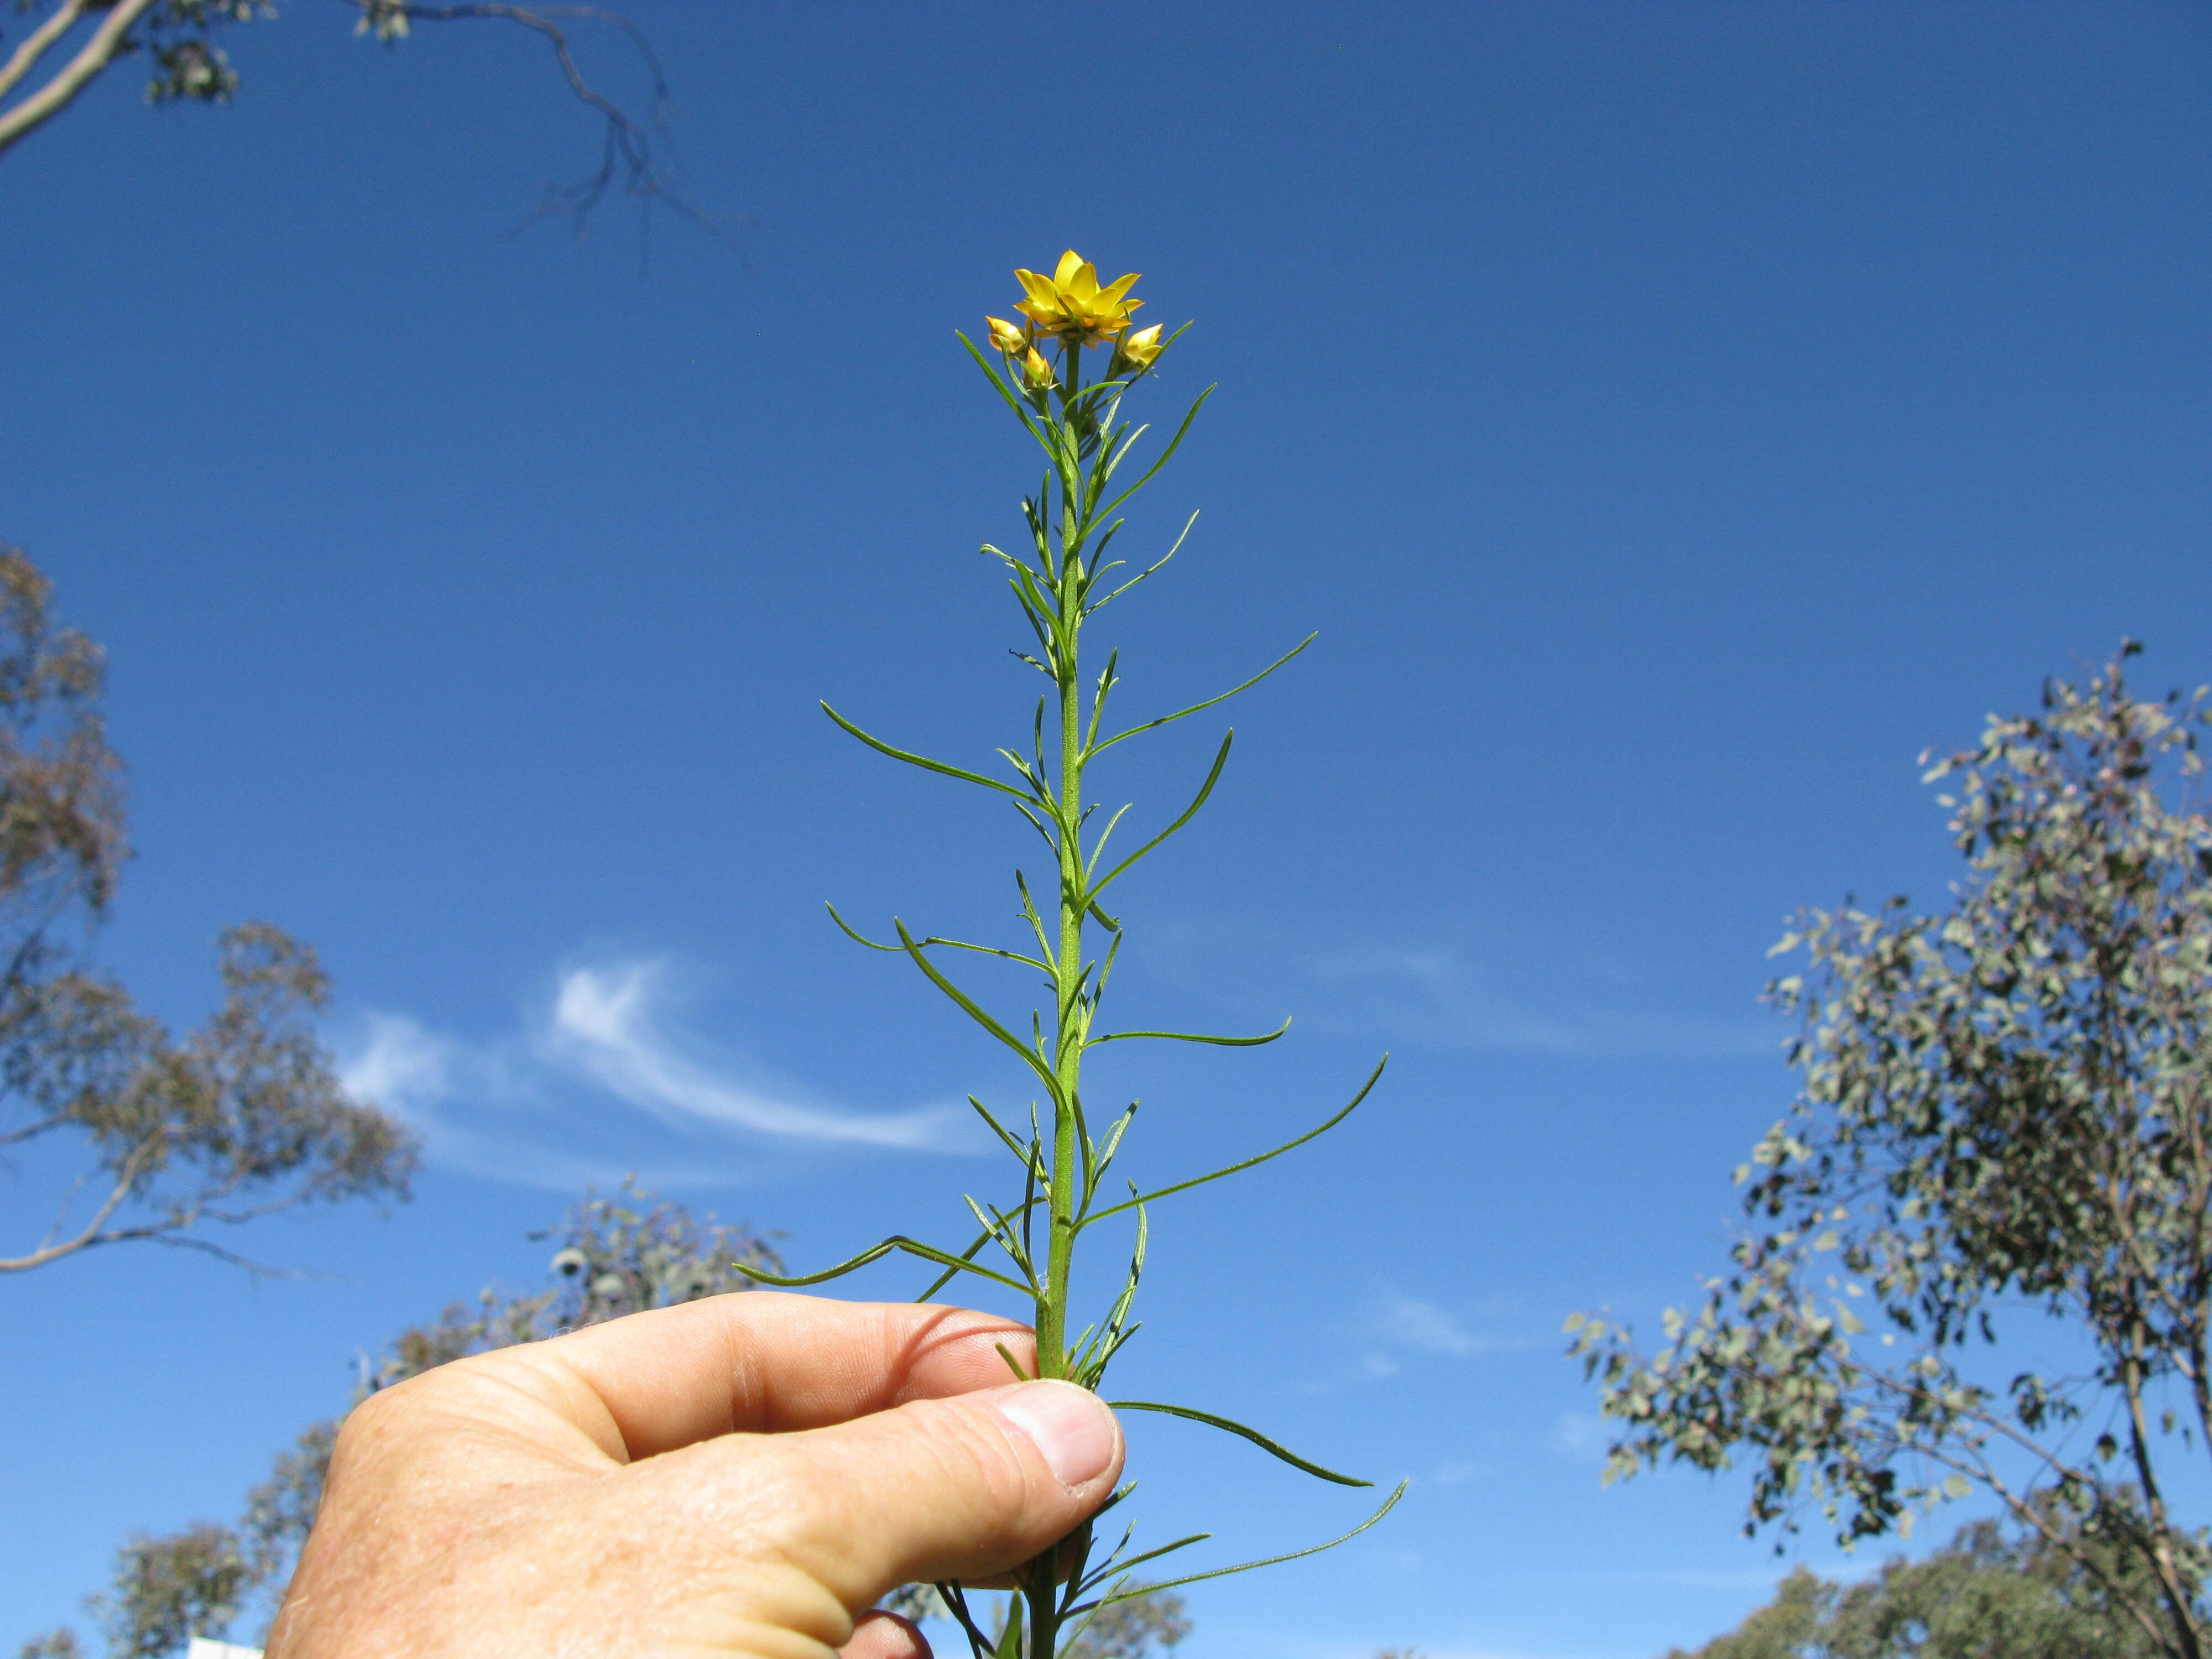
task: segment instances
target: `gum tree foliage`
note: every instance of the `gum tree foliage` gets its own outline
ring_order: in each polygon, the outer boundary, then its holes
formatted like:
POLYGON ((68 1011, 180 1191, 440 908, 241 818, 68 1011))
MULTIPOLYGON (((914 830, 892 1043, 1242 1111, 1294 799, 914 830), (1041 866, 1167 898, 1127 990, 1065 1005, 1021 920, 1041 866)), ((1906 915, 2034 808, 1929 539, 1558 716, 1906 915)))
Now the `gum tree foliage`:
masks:
MULTIPOLYGON (((1948 1546, 1917 1563, 1893 1558, 1874 1578, 1848 1584, 1820 1578, 1801 1565, 1781 1583, 1774 1601, 1749 1615, 1741 1626, 1692 1652, 1673 1649, 1665 1659, 2150 1659, 2160 1651, 2068 1549, 2055 1547, 2040 1532, 2008 1529, 1991 1518, 1964 1527, 1948 1546)), ((2143 1567, 2109 1539, 2083 1529, 2081 1515, 2052 1504, 2045 1510, 2049 1523, 2121 1579, 2141 1575, 2143 1567)))
MULTIPOLYGON (((589 1193, 568 1212, 558 1232, 532 1236, 560 1241, 549 1265, 551 1283, 534 1293, 512 1296, 491 1288, 398 1335, 374 1365, 362 1362, 356 1401, 455 1358, 553 1335, 638 1311, 752 1288, 738 1264, 774 1272, 782 1265, 769 1236, 696 1217, 626 1182, 611 1196, 589 1193)), ((313 1524, 339 1425, 328 1419, 311 1425, 273 1463, 270 1478, 252 1488, 234 1525, 199 1521, 173 1534, 132 1536, 118 1551, 113 1586, 87 1603, 105 1626, 108 1659, 167 1659, 183 1651, 191 1635, 221 1638, 251 1607, 275 1608, 313 1524)), ((77 1659, 83 1650, 74 1632, 64 1627, 21 1645, 18 1659, 77 1659)))
POLYGON ((107 744, 99 708, 103 655, 85 635, 52 622, 48 581, 21 551, 0 547, 0 1158, 34 1153, 42 1173, 65 1145, 78 1174, 64 1188, 46 1234, 0 1257, 0 1273, 27 1271, 95 1246, 140 1239, 238 1258, 207 1234, 309 1202, 404 1196, 416 1152, 413 1136, 389 1115, 345 1095, 309 1021, 327 1000, 330 985, 312 950, 264 922, 228 929, 219 945, 222 1003, 203 1027, 179 1038, 137 1008, 126 988, 88 963, 86 938, 105 915, 127 853, 121 763, 107 744))
POLYGON ((107 1627, 109 1659, 158 1659, 182 1650, 195 1633, 226 1626, 236 1615, 252 1584, 252 1565, 236 1534, 229 1528, 200 1522, 170 1537, 135 1537, 121 1547, 113 1589, 98 1601, 107 1627))
MULTIPOLYGON (((1082 1621, 1082 1629, 1062 1650, 1065 1659, 1165 1659, 1193 1630, 1184 1598, 1175 1591, 1139 1580, 1126 1584, 1124 1598, 1102 1606, 1082 1621)), ((952 1617, 940 1595, 928 1585, 908 1585, 888 1606, 916 1620, 952 1617)), ((996 1638, 1003 1644, 1007 1629, 1003 1616, 997 1626, 996 1638)))
MULTIPOLYGON (((567 89, 602 124, 598 166, 567 185, 549 186, 538 216, 568 214, 581 234, 593 210, 617 187, 643 207, 658 201, 698 223, 707 223, 681 191, 667 155, 668 84, 648 39, 620 12, 596 6, 497 3, 417 4, 407 0, 339 0, 354 15, 354 33, 392 46, 410 36, 416 24, 490 21, 532 33, 550 50, 567 89), (649 112, 637 116, 586 79, 573 53, 568 28, 580 22, 623 35, 650 87, 649 112)), ((229 28, 278 15, 277 0, 0 0, 0 13, 12 13, 16 26, 0 40, 0 154, 64 111, 110 67, 124 58, 143 58, 148 75, 143 97, 148 104, 230 102, 240 82, 222 44, 229 28)))
POLYGON ((1996 1498, 2042 1549, 2094 1584, 2146 1652, 2196 1659, 2204 1651, 2204 1536, 2172 1513, 2172 1480, 2212 1446, 2212 1103, 2207 1097, 2208 1037, 2212 1037, 2212 830, 2199 798, 2204 694, 2139 702, 2123 678, 2133 644, 2084 684, 2047 684, 2039 714, 1991 719, 1979 746, 1931 765, 1967 867, 1946 911, 1917 915, 1901 898, 1870 911, 1808 912, 1778 948, 1807 960, 1768 991, 1802 1028, 1790 1051, 1803 1093, 1738 1173, 1747 1225, 1698 1309, 1667 1314, 1665 1346, 1647 1356, 1623 1328, 1578 1316, 1569 1325, 1619 1431, 1608 1475, 1672 1462, 1717 1470, 1741 1452, 1755 1459, 1747 1532, 1819 1505, 1844 1543, 1908 1528, 1915 1513, 1978 1489, 1996 1498))
POLYGON ((1066 1659, 1148 1659, 1170 1654, 1193 1630, 1183 1596, 1168 1589, 1145 1594, 1143 1585, 1132 1585, 1135 1596, 1102 1607, 1066 1650, 1066 1659))

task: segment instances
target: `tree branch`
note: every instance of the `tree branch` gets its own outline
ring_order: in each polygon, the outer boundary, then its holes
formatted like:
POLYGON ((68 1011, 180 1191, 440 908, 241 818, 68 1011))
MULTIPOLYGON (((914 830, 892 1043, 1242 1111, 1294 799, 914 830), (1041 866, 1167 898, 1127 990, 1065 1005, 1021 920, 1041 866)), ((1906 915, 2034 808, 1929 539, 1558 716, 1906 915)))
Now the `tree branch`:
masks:
POLYGON ((18 46, 4 67, 0 67, 0 96, 3 96, 22 80, 40 58, 78 20, 84 9, 86 0, 67 0, 18 46))
MULTIPOLYGON (((0 115, 0 153, 64 108, 126 47, 125 34, 155 0, 119 0, 78 53, 43 88, 0 115)), ((55 22, 65 17, 64 27, 78 20, 83 0, 68 0, 59 12, 27 40, 11 58, 6 74, 18 78, 61 32, 48 33, 55 22)), ((0 92, 9 82, 0 80, 0 92)))
MULTIPOLYGON (((1933 1448, 1926 1453, 1933 1461, 1984 1484, 2006 1505, 2014 1518, 2068 1558, 2084 1572, 2128 1615, 2158 1649, 2170 1649, 2167 1635, 2156 1616, 2147 1609, 2098 1560, 2032 1502, 2029 1494, 2014 1492, 1977 1448, 1972 1463, 1956 1460, 1933 1448)), ((2102 1504, 2102 1491, 2094 1480, 2075 1474, 2055 1459, 2045 1461, 2098 1493, 2102 1504)))
POLYGON ((64 1112, 54 1114, 16 1129, 0 1133, 0 1147, 19 1145, 72 1121, 69 1115, 64 1112))
POLYGON ((390 21, 445 22, 482 19, 510 22, 545 40, 574 97, 602 117, 606 132, 599 167, 568 186, 548 186, 546 198, 520 229, 556 213, 568 214, 580 237, 586 234, 591 216, 620 176, 626 193, 645 204, 658 199, 687 220, 720 238, 724 232, 685 196, 655 148, 655 135, 665 146, 671 90, 659 61, 643 32, 622 13, 590 4, 532 7, 484 0, 478 3, 424 5, 398 0, 343 0, 362 13, 363 21, 390 39, 390 21), (594 21, 619 30, 629 40, 653 83, 652 113, 648 127, 588 83, 576 64, 562 22, 594 21))
POLYGON ((98 1243, 108 1242, 118 1235, 103 1235, 102 1229, 135 1188, 140 1170, 163 1136, 156 1136, 141 1143, 120 1167, 115 1186, 85 1228, 72 1239, 42 1246, 27 1256, 0 1259, 0 1273, 31 1270, 98 1243))

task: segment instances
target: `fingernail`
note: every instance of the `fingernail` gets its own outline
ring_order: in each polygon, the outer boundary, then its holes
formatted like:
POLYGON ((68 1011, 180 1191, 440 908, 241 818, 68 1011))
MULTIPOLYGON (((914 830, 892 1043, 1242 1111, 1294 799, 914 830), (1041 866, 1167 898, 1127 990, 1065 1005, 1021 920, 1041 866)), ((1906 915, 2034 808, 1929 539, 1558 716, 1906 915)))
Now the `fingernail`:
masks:
POLYGON ((1111 1412, 1094 1394, 1073 1383, 1041 1380, 1009 1388, 991 1401, 994 1408, 1036 1444, 1061 1483, 1071 1487, 1083 1485, 1097 1478, 1112 1463, 1118 1444, 1118 1434, 1111 1412))

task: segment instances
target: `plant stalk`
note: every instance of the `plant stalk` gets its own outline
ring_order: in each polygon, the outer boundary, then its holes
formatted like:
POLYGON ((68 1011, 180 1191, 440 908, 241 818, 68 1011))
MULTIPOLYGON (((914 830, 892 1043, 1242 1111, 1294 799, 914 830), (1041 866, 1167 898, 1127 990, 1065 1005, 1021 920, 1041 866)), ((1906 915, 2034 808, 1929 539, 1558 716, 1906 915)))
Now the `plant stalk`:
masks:
POLYGON ((1079 580, 1083 520, 1080 453, 1072 413, 1079 386, 1080 346, 1070 342, 1064 354, 1062 416, 1078 451, 1062 477, 1061 542, 1058 585, 1059 631, 1055 664, 1060 730, 1059 824, 1060 933, 1055 969, 1055 1070, 1059 1093, 1054 1103, 1054 1144, 1047 1293, 1036 1322, 1039 1376, 1060 1378, 1066 1376, 1066 1312, 1074 1237, 1080 1131, 1075 1110, 1083 1052, 1079 1004, 1085 910, 1080 824, 1083 774, 1079 638, 1081 619, 1079 580))

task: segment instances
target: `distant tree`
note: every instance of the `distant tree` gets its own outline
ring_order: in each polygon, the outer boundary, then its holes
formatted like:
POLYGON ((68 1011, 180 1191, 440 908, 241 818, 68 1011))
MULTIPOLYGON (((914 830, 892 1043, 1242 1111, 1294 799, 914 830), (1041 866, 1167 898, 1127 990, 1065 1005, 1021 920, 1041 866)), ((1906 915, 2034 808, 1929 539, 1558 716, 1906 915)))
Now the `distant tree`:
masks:
POLYGON ((404 1196, 416 1154, 415 1137, 392 1117, 345 1094, 309 1020, 329 997, 329 982, 312 950, 265 923, 246 923, 222 934, 219 965, 225 1000, 204 1026, 179 1040, 140 1011, 122 985, 88 964, 85 945, 108 908, 127 851, 120 761, 107 744, 99 708, 103 655, 85 635, 52 623, 48 580, 20 550, 0 547, 0 1152, 70 1143, 81 1153, 43 1239, 0 1260, 0 1273, 28 1271, 94 1246, 145 1240, 241 1260, 208 1233, 304 1203, 404 1196))
POLYGON ((1670 1650, 1664 1659, 1807 1659, 1818 1650, 1813 1646, 1823 1620, 1824 1611, 1838 1589, 1801 1565, 1779 1583, 1774 1601, 1750 1613, 1736 1631, 1720 1636, 1692 1652, 1677 1648, 1670 1650))
POLYGON ((1624 1328, 1577 1316, 1575 1349, 1604 1383, 1603 1411, 1620 1425, 1608 1476, 1672 1460, 1715 1470, 1742 1448, 1757 1455, 1747 1531, 1819 1504, 1845 1542, 1908 1528, 1913 1514, 1979 1488, 2090 1583, 2143 1652, 2202 1659, 2206 1543, 2171 1511, 2173 1464, 2212 1445, 2212 823, 2203 809, 2197 740, 2205 695, 2138 702, 2122 676, 2133 644, 2083 686, 2050 682, 2039 715, 1991 719, 1979 747, 1934 764, 1927 779, 1954 779, 1951 828, 1967 866, 1948 911, 1917 916, 1900 898, 1875 911, 1809 912, 1777 949, 1808 954, 1808 974, 1778 979, 1769 994, 1803 1024, 1790 1055, 1805 1077, 1802 1095, 1738 1173, 1750 1227, 1695 1314, 1668 1313, 1665 1348, 1646 1358, 1624 1328))
POLYGON ((183 1650, 193 1634, 227 1628, 252 1587, 252 1568, 235 1532, 217 1523, 203 1522, 166 1537, 134 1536, 121 1548, 113 1589, 95 1605, 105 1614, 110 1659, 158 1659, 183 1650))
MULTIPOLYGON (((1170 1589, 1145 1594, 1141 1582, 1127 1587, 1137 1593, 1131 1599, 1101 1607, 1063 1651, 1062 1659, 1166 1659, 1193 1630, 1184 1598, 1170 1589)), ((927 1583, 905 1585, 883 1605, 915 1620, 951 1617, 934 1589, 927 1583)), ((1003 1644, 1006 1633, 1003 1613, 994 1635, 1003 1644)))
MULTIPOLYGON (((514 1295, 487 1287, 472 1304, 453 1304, 435 1320, 404 1330, 358 1380, 357 1399, 458 1358, 557 1334, 633 1312, 753 1288, 738 1263, 780 1273, 784 1269, 769 1236, 699 1218, 626 1182, 613 1195, 587 1193, 555 1231, 532 1237, 560 1241, 548 1267, 553 1282, 534 1293, 514 1295)), ((173 1659, 193 1635, 222 1638, 247 1607, 279 1601, 319 1506, 339 1424, 328 1420, 312 1425, 274 1462, 270 1478, 248 1492, 244 1515, 235 1527, 203 1522, 164 1537, 134 1536, 120 1548, 113 1587, 88 1603, 106 1623, 108 1659, 173 1659)), ((76 1633, 65 1627, 22 1645, 18 1659, 80 1659, 76 1633)))
MULTIPOLYGON (((1966 1526, 1946 1547, 1917 1562, 1892 1559, 1874 1578, 1850 1583, 1825 1580, 1801 1566, 1781 1582, 1774 1601, 1752 1613, 1740 1628, 1692 1651, 1672 1650, 1665 1659, 2150 1659, 2160 1651, 2068 1549, 2055 1547, 2039 1531, 2021 1532, 1985 1518, 1966 1526)), ((2083 1526, 2083 1516, 2052 1507, 2046 1515, 2047 1524, 2124 1577, 2139 1571, 2083 1526)))
MULTIPOLYGON (((410 35, 415 25, 487 21, 534 33, 550 50, 564 85, 603 125, 599 166, 568 185, 550 187, 540 212, 570 214, 580 232, 592 211, 617 186, 642 204, 658 201, 696 221, 705 222, 679 190, 665 153, 669 90, 658 58, 645 34, 622 13, 598 6, 501 3, 417 4, 407 0, 343 0, 355 14, 354 32, 392 46, 410 35), (567 27, 580 21, 611 29, 623 35, 650 82, 650 112, 641 118, 587 82, 574 57, 567 27)), ((119 58, 141 55, 148 60, 147 103, 228 104, 240 82, 220 43, 228 27, 277 15, 277 0, 14 0, 13 11, 33 22, 0 64, 0 154, 58 114, 119 58)))
POLYGON ((1183 1596, 1164 1589, 1109 1605, 1101 1609, 1066 1650, 1062 1659, 1164 1659, 1189 1635, 1193 1628, 1183 1596))

